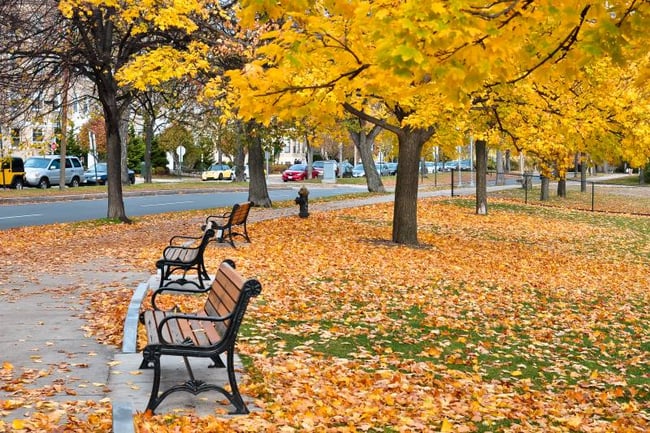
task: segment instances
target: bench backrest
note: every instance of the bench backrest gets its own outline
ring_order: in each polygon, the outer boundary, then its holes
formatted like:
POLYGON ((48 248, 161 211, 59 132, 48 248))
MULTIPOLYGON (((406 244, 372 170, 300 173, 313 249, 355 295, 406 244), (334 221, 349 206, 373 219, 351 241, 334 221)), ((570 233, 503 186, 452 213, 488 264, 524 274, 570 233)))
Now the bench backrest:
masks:
POLYGON ((229 220, 231 226, 244 224, 246 222, 250 209, 252 205, 252 202, 245 202, 243 203, 235 204, 231 212, 229 220))
POLYGON ((215 322, 215 326, 222 339, 226 340, 236 335, 251 296, 257 296, 261 291, 261 285, 257 280, 251 279, 246 280, 235 270, 233 261, 225 260, 220 266, 210 289, 204 308, 204 313, 209 316, 215 316, 224 317, 231 316, 228 320, 221 322, 215 322))

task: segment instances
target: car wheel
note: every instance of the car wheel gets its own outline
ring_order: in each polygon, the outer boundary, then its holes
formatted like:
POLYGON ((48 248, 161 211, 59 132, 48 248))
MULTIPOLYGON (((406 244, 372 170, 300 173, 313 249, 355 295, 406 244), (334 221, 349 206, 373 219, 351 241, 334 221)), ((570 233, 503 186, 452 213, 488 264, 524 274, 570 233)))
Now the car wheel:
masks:
POLYGON ((223 175, 221 172, 218 176, 218 180, 223 180, 223 175))
POLYGON ((41 178, 38 184, 38 187, 42 189, 47 189, 49 186, 49 182, 47 178, 41 178))
POLYGON ((71 187, 79 187, 80 183, 80 181, 78 177, 73 177, 73 178, 70 184, 71 187))
POLYGON ((14 188, 18 190, 22 190, 24 186, 23 181, 23 180, 19 178, 20 179, 16 179, 14 183, 14 188))

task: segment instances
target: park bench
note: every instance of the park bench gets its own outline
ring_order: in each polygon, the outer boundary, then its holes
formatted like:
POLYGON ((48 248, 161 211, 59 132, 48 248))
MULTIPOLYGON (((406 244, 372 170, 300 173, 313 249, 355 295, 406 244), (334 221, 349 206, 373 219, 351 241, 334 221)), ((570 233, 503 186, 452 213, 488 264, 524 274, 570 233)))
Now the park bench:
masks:
POLYGON ((221 215, 212 215, 207 217, 204 227, 211 227, 215 232, 215 237, 217 242, 221 243, 225 241, 229 242, 235 248, 234 236, 240 236, 250 243, 250 239, 247 230, 247 221, 248 215, 253 204, 252 202, 244 202, 233 205, 232 210, 221 215))
MULTIPOLYGON (((234 414, 247 414, 248 409, 239 392, 233 363, 236 338, 241 323, 251 297, 259 295, 262 285, 255 279, 245 280, 235 269, 234 261, 225 260, 220 266, 208 293, 202 312, 186 313, 153 309, 143 311, 140 316, 140 321, 145 325, 147 336, 147 344, 143 351, 143 360, 140 368, 154 368, 154 376, 150 398, 146 409, 152 413, 168 395, 178 391, 190 392, 194 395, 208 391, 217 391, 223 394, 235 408, 234 414), (161 373, 161 359, 163 355, 182 356, 189 377, 186 382, 173 386, 160 393, 161 373), (226 368, 230 391, 219 385, 207 383, 196 379, 189 362, 188 358, 209 358, 214 364, 209 367, 226 368), (220 356, 226 352, 225 366, 220 356)), ((168 291, 181 292, 180 288, 161 288, 156 291, 168 291)), ((193 289, 188 293, 196 293, 193 289)))
POLYGON ((214 229, 207 227, 201 236, 197 237, 177 235, 171 238, 168 245, 163 251, 163 257, 156 262, 156 266, 160 271, 160 282, 159 287, 174 285, 181 285, 190 284, 196 286, 197 288, 205 290, 205 286, 204 281, 209 281, 210 279, 204 264, 204 253, 205 249, 214 236, 214 229), (195 270, 198 277, 196 281, 187 279, 187 273, 192 270, 195 270), (182 271, 182 276, 175 279, 171 276, 179 271, 182 271))

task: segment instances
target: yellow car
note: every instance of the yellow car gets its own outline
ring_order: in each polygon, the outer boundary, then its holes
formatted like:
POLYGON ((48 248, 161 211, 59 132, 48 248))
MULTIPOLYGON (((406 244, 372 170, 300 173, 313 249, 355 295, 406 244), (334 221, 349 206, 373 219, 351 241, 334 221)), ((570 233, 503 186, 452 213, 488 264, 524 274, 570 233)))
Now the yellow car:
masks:
POLYGON ((0 173, 0 184, 3 188, 8 187, 18 189, 22 189, 24 184, 24 164, 22 158, 14 157, 8 157, 0 159, 1 168, 0 173))
POLYGON ((235 175, 234 171, 231 167, 226 164, 212 164, 208 170, 202 172, 201 177, 202 181, 213 180, 223 180, 225 179, 230 180, 234 179, 235 175))

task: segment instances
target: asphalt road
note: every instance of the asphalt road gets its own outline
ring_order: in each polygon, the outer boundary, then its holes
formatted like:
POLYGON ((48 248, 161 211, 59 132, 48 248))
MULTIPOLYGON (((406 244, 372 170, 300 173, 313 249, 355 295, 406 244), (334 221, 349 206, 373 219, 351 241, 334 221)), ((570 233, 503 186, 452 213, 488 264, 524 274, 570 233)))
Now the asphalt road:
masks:
MULTIPOLYGON (((0 206, 0 230, 16 227, 28 226, 45 225, 56 223, 81 221, 105 218, 107 214, 107 198, 100 199, 68 200, 57 201, 6 205, 0 206)), ((124 198, 126 212, 127 216, 138 216, 178 211, 206 209, 231 206, 235 203, 247 200, 248 196, 248 191, 238 191, 200 192, 194 193, 169 193, 152 195, 132 196, 124 198)), ((367 191, 366 187, 332 186, 310 187, 310 198, 326 197, 357 192, 367 191)), ((285 187, 269 189, 269 194, 272 201, 293 200, 297 195, 300 184, 292 184, 285 187)))

